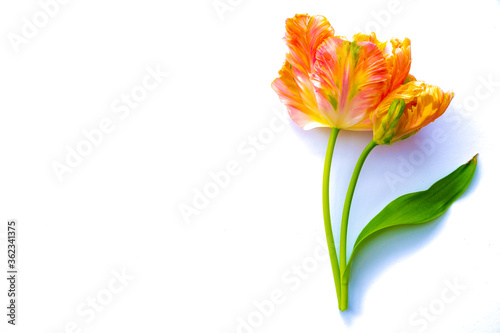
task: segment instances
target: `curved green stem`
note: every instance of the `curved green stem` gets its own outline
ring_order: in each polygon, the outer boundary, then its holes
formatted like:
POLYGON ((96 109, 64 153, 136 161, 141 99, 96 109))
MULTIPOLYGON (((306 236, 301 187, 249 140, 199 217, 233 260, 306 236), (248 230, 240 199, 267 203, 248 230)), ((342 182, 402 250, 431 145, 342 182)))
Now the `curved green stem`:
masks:
POLYGON ((329 191, 330 171, 334 148, 340 129, 332 128, 327 148, 324 167, 322 195, 323 203, 323 211, 325 231, 326 235, 329 252, 330 260, 334 277, 337 297, 339 308, 340 308, 341 293, 340 290, 340 273, 339 264, 334 241, 331 222, 330 209, 329 191))
POLYGON ((341 283, 341 289, 340 293, 341 295, 340 310, 345 311, 348 307, 348 290, 349 278, 344 279, 342 278, 346 267, 347 260, 346 255, 347 233, 348 223, 350 210, 355 188, 363 165, 368 155, 377 144, 372 140, 363 151, 358 160, 352 175, 346 196, 343 211, 341 224, 340 247, 340 261, 341 283))

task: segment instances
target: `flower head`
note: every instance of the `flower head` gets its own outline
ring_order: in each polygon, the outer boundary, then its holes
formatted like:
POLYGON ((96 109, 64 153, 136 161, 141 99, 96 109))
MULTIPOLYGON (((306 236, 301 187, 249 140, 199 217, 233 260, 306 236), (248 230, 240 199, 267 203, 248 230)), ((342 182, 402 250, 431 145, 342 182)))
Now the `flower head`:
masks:
POLYGON ((407 138, 416 133, 422 128, 426 126, 435 120, 443 114, 449 105, 453 97, 453 92, 444 92, 441 88, 418 81, 410 81, 391 92, 378 106, 372 116, 373 126, 374 142, 378 144, 390 144, 407 138))
POLYGON ((353 130, 372 130, 372 124, 369 116, 388 93, 402 84, 408 76, 411 63, 410 41, 406 39, 402 42, 396 39, 391 40, 391 49, 387 51, 386 43, 379 42, 374 33, 370 35, 356 34, 352 42, 336 36, 333 28, 323 16, 296 15, 286 21, 286 31, 285 40, 289 48, 285 63, 279 73, 279 77, 273 81, 272 86, 286 106, 292 119, 300 126, 306 129, 318 127, 330 127, 353 130))

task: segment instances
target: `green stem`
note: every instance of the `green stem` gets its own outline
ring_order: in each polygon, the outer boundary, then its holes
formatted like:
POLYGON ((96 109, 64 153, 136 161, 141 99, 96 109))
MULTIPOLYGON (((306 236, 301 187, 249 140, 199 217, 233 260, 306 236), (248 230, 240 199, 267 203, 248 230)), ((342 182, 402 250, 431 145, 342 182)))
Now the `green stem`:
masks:
POLYGON ((329 188, 330 175, 331 165, 334 148, 340 129, 332 128, 327 148, 324 167, 322 195, 323 199, 323 209, 324 223, 329 253, 335 284, 338 303, 340 309, 341 292, 340 294, 340 275, 339 264, 334 241, 332 229, 330 211, 329 188))
POLYGON ((347 233, 348 223, 350 210, 355 188, 363 165, 368 155, 377 144, 372 140, 363 151, 358 160, 352 175, 346 196, 343 211, 341 224, 340 247, 340 261, 341 283, 341 295, 340 310, 345 311, 348 307, 348 289, 349 279, 347 276, 344 280, 343 276, 346 266, 347 261, 346 255, 347 233))

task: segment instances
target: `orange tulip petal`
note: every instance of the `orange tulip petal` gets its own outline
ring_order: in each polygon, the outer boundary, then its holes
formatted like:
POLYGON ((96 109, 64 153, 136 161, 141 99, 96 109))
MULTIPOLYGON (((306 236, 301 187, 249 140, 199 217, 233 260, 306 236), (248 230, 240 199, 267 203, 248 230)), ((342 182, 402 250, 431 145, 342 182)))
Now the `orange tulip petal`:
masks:
POLYGON ((316 127, 332 127, 329 121, 319 112, 318 105, 313 85, 308 75, 303 73, 286 61, 279 73, 279 77, 272 82, 272 87, 279 96, 282 103, 286 105, 291 118, 301 127, 305 129, 310 129, 316 127))
POLYGON ((315 71, 312 76, 312 80, 316 87, 318 95, 324 97, 318 101, 320 106, 330 118, 332 123, 338 128, 364 130, 367 124, 356 129, 356 125, 367 121, 369 115, 383 98, 381 92, 386 91, 387 80, 389 76, 387 66, 382 53, 375 44, 368 42, 349 42, 336 37, 329 37, 319 48, 316 55, 315 71))
POLYGON ((424 91, 418 95, 416 102, 416 106, 404 113, 400 123, 402 125, 397 128, 403 133, 407 133, 411 136, 441 116, 445 111, 449 105, 454 95, 453 92, 444 92, 440 87, 429 85, 425 85, 424 91))
POLYGON ((312 73, 317 49, 320 44, 327 38, 334 35, 334 30, 324 16, 317 15, 311 17, 306 14, 298 14, 286 20, 286 31, 285 40, 290 51, 290 54, 287 59, 293 66, 298 68, 302 73, 312 73))
POLYGON ((405 80, 408 77, 411 65, 411 43, 409 39, 405 38, 403 42, 397 39, 391 39, 392 48, 392 52, 387 55, 387 61, 390 74, 391 75, 389 87, 389 91, 393 90, 400 86, 405 80))

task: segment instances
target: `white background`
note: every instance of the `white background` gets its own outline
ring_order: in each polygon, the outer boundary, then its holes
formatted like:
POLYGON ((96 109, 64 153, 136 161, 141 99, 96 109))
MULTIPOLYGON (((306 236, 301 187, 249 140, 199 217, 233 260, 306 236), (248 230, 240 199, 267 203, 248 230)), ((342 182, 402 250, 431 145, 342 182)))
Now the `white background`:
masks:
MULTIPOLYGON (((3 277, 0 284, 1 332, 215 332, 219 333, 284 332, 500 332, 498 165, 500 66, 499 28, 500 2, 492 0, 452 1, 220 0, 227 10, 218 14, 212 0, 181 1, 71 0, 57 6, 46 23, 39 1, 21 0, 0 3, 0 113, 0 236, 5 236, 7 219, 17 219, 19 243, 18 326, 6 325, 7 283, 3 277), (331 270, 320 243, 324 240, 321 204, 321 178, 329 130, 302 130, 287 118, 276 118, 284 110, 270 85, 282 65, 286 51, 284 43, 285 19, 299 13, 326 15, 339 36, 375 30, 381 40, 409 37, 412 41, 412 75, 455 92, 455 98, 444 116, 408 140, 389 147, 377 147, 366 161, 355 196, 347 243, 350 248, 364 225, 391 200, 405 193, 424 189, 479 153, 479 166, 470 188, 442 217, 427 225, 391 231, 373 240, 358 256, 352 270, 349 311, 338 312, 331 270), (179 208, 193 205, 196 193, 212 182, 209 174, 223 171, 228 164, 237 163, 239 172, 191 218, 183 218, 179 208), (57 179, 54 163, 66 164, 67 152, 86 141, 83 131, 94 131, 105 118, 114 126, 77 165, 57 179), (120 101, 123 94, 139 91, 149 69, 169 73, 127 116, 120 101), (251 139, 260 135, 267 141, 251 149, 251 139), (30 33, 26 25, 35 19, 40 27, 30 33), (270 295, 280 295, 278 304, 269 307, 270 295), (121 283, 113 276, 125 272, 129 280, 121 283), (436 132, 442 131, 444 139, 435 141, 436 132), (387 176, 397 176, 398 182, 388 182, 387 176), (449 290, 449 284, 459 284, 459 290, 449 290), (13 43, 14 37, 25 38, 21 44, 13 43), (293 273, 302 266, 310 273, 293 273), (96 297, 96 311, 88 304, 96 297)), ((372 134, 341 132, 335 153, 332 180, 332 207, 337 245, 341 205, 355 161, 372 134)), ((6 242, 0 237, 2 270, 6 271, 6 242)))

